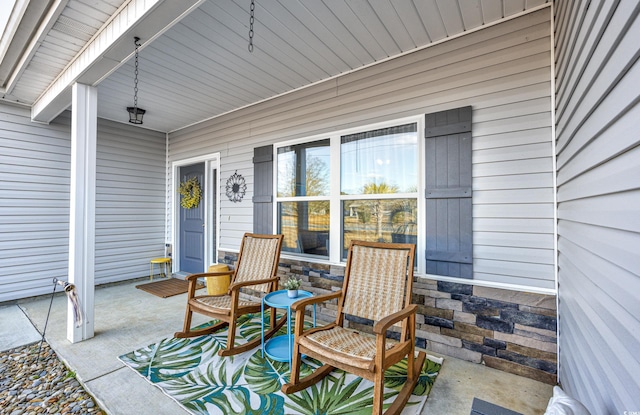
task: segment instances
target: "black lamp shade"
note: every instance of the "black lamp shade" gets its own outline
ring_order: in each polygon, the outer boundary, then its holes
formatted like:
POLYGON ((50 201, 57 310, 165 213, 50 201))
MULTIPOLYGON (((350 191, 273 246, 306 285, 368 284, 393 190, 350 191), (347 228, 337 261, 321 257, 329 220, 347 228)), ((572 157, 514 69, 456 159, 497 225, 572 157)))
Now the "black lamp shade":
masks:
POLYGON ((143 115, 147 112, 143 109, 136 107, 127 107, 127 111, 129 112, 129 122, 135 124, 143 124, 143 115))

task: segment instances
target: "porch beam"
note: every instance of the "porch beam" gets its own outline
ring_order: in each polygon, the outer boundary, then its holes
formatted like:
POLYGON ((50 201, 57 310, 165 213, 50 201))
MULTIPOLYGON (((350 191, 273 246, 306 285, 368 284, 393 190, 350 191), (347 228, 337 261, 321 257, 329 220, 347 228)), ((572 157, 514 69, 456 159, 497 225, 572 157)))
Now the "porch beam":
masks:
POLYGON ((113 15, 48 87, 32 106, 31 121, 48 123, 71 105, 71 87, 76 82, 92 86, 96 86, 128 60, 134 54, 134 35, 141 39, 142 47, 162 34, 206 0, 131 0, 113 15))
POLYGON ((95 215, 96 181, 97 111, 97 88, 75 83, 72 88, 71 154, 70 181, 69 273, 68 282, 74 285, 82 316, 82 322, 77 324, 74 314, 74 306, 69 300, 67 318, 67 339, 74 343, 94 337, 94 283, 95 261, 95 215))
MULTIPOLYGON (((54 0, 56 1, 27 2, 23 2, 27 8, 24 15, 24 19, 28 22, 33 22, 33 27, 37 26, 37 30, 24 50, 15 49, 14 53, 21 53, 20 59, 12 73, 6 85, 6 89, 3 93, 11 94, 17 83, 26 69, 29 63, 44 40, 50 30, 54 25, 64 9, 67 6, 68 0, 54 0), (39 24, 37 23, 40 18, 42 20, 39 24)), ((28 42, 29 33, 20 33, 21 38, 28 38, 23 41, 28 42)), ((24 30, 21 26, 23 22, 16 22, 17 30, 24 30)), ((10 36, 5 41, 10 42, 10 36)))

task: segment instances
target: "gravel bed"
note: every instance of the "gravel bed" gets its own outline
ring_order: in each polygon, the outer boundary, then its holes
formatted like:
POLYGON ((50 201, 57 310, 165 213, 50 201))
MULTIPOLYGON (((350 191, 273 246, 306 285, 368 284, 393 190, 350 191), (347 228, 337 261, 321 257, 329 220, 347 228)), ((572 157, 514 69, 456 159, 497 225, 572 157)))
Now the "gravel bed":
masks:
POLYGON ((43 343, 39 361, 37 356, 40 343, 34 344, 0 352, 0 414, 15 415, 48 414, 105 414, 77 380, 74 373, 67 368, 58 358, 56 354, 47 343, 43 343))

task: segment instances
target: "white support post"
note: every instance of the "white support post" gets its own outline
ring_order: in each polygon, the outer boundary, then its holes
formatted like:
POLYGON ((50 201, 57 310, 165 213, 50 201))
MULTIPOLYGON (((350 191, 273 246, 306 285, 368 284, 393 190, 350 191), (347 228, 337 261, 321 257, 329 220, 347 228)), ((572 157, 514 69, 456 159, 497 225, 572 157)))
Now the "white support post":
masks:
POLYGON ((72 89, 71 165, 70 190, 69 273, 69 282, 75 286, 83 317, 81 326, 76 328, 72 303, 68 303, 67 324, 67 339, 74 343, 94 337, 94 282, 95 260, 95 210, 96 188, 96 154, 97 132, 97 88, 86 85, 75 83, 72 89))

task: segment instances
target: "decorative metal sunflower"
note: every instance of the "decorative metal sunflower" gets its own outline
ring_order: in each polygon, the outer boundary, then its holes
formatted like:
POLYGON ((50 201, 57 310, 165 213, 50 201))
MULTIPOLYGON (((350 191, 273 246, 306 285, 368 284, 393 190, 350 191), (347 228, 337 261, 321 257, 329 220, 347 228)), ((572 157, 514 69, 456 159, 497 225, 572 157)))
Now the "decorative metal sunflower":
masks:
POLYGON ((226 183, 226 194, 230 201, 236 203, 242 201, 246 191, 247 187, 243 176, 237 174, 237 170, 232 176, 230 176, 226 183))

